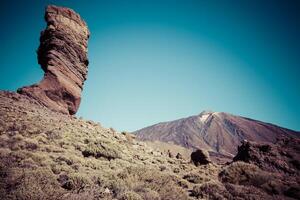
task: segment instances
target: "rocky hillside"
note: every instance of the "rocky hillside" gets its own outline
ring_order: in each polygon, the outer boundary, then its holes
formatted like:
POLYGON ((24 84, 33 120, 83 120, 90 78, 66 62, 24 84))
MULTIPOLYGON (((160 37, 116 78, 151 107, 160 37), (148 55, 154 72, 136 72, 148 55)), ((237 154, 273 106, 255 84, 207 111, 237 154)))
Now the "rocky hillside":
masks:
MULTIPOLYGON (((183 177, 188 171, 200 171, 187 161, 169 158, 160 152, 154 151, 143 143, 137 141, 129 134, 118 133, 112 129, 103 128, 100 124, 52 111, 41 105, 37 101, 16 93, 6 92, 0 92, 0 199, 114 199, 112 198, 123 199, 127 196, 137 196, 144 199, 172 199, 176 198, 183 199, 188 199, 188 192, 187 188, 192 187, 183 177)), ((212 165, 207 168, 208 177, 217 175, 217 167, 212 165)))
POLYGON ((50 110, 35 100, 23 95, 11 92, 0 92, 0 199, 6 200, 11 199, 31 200, 44 199, 75 199, 83 200, 87 199, 156 200, 219 199, 297 199, 299 195, 299 148, 300 143, 298 139, 292 141, 288 140, 278 143, 279 147, 272 145, 259 145, 250 143, 245 147, 241 147, 233 163, 226 165, 220 165, 212 163, 196 166, 188 159, 171 157, 146 145, 146 143, 135 140, 134 136, 128 133, 119 133, 111 129, 104 128, 100 124, 50 110))
POLYGON ((150 126, 134 132, 137 136, 138 139, 149 141, 154 141, 171 142, 177 145, 192 149, 202 148, 212 152, 218 153, 232 157, 237 152, 237 148, 241 141, 245 140, 261 142, 270 142, 274 143, 278 137, 284 136, 299 137, 300 133, 298 132, 279 127, 278 126, 247 118, 232 115, 227 113, 217 112, 202 112, 201 114, 194 116, 169 122, 165 122, 150 126))
MULTIPOLYGON (((157 150, 143 142, 135 139, 135 135, 124 132, 120 133, 111 128, 105 128, 99 123, 79 118, 73 115, 78 109, 83 82, 86 77, 87 60, 86 55, 86 45, 88 34, 85 24, 78 15, 71 9, 53 6, 49 6, 46 10, 47 29, 42 34, 39 52, 39 61, 46 74, 40 84, 22 88, 18 93, 14 92, 0 91, 0 199, 7 200, 13 199, 24 200, 97 200, 101 199, 110 200, 164 200, 229 199, 299 199, 299 139, 286 137, 274 144, 256 144, 248 142, 243 143, 233 161, 225 165, 214 164, 206 151, 198 150, 183 156, 171 156, 171 152, 165 153, 157 150)), ((214 114, 204 114, 200 116, 200 120, 209 121, 214 114)), ((283 133, 278 135, 295 134, 284 129, 280 129, 283 133)), ((177 145, 170 144, 165 146, 166 150, 177 145)), ((157 142, 155 146, 163 146, 163 142, 157 142)), ((242 130, 246 130, 249 124, 245 123, 242 130)), ((208 127, 216 127, 212 121, 208 127)), ((187 152, 181 147, 182 153, 187 152)))

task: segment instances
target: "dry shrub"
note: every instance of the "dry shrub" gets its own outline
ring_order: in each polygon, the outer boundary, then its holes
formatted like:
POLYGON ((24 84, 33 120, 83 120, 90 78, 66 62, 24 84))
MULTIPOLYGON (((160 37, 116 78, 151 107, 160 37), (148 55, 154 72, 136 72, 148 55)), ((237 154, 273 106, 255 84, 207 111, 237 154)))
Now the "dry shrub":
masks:
POLYGON ((135 135, 131 134, 127 132, 124 131, 120 133, 123 135, 124 135, 128 143, 133 144, 134 143, 135 135))
POLYGON ((105 188, 100 187, 96 185, 91 186, 93 187, 89 187, 82 191, 78 193, 77 191, 69 191, 65 193, 63 199, 72 200, 101 200, 99 199, 111 200, 113 199, 110 193, 105 192, 105 188))
POLYGON ((119 198, 121 194, 127 191, 133 191, 140 195, 144 199, 164 199, 168 200, 175 199, 188 199, 188 197, 184 190, 177 184, 182 180, 178 177, 152 169, 147 169, 143 167, 128 167, 120 172, 115 176, 109 178, 111 183, 110 188, 114 193, 116 198, 119 198))
POLYGON ((277 196, 276 198, 283 199, 288 198, 286 197, 298 198, 300 194, 300 189, 298 183, 292 178, 285 178, 279 174, 274 173, 270 173, 262 170, 255 165, 242 162, 234 162, 225 168, 219 175, 220 180, 224 183, 228 191, 235 197, 239 197, 243 199, 268 199, 271 197, 268 195, 277 196))
POLYGON ((59 131, 55 130, 48 130, 50 131, 46 131, 45 134, 46 135, 48 140, 52 141, 62 139, 61 133, 59 131))
POLYGON ((189 182, 197 184, 203 183, 208 181, 209 179, 204 175, 199 174, 201 173, 190 173, 185 175, 184 174, 183 179, 184 179, 188 181, 189 182))
POLYGON ((126 185, 126 183, 122 180, 118 179, 114 179, 109 181, 108 180, 108 185, 110 189, 111 189, 113 193, 116 197, 128 190, 128 185, 126 185))
POLYGON ((121 158, 121 151, 118 146, 109 141, 101 140, 97 140, 93 141, 89 141, 89 142, 86 147, 82 152, 83 156, 85 157, 92 156, 96 158, 104 157, 105 158, 109 160, 119 158, 121 158))
POLYGON ((298 180, 293 180, 292 178, 288 178, 288 180, 282 180, 278 179, 269 181, 261 186, 261 188, 267 192, 272 195, 277 195, 286 196, 291 198, 298 199, 300 195, 300 187, 298 182, 296 181, 298 180))
POLYGON ((266 193, 260 189, 253 186, 233 185, 235 184, 226 183, 225 186, 228 192, 232 197, 231 199, 246 200, 259 200, 274 199, 266 193))
POLYGON ((53 173, 58 175, 59 174, 63 173, 62 174, 68 173, 66 174, 68 174, 72 172, 72 168, 69 166, 65 164, 59 165, 61 164, 53 163, 49 165, 51 166, 50 167, 53 173))
POLYGON ((63 174, 59 176, 58 180, 63 188, 74 191, 77 193, 81 193, 82 192, 88 188, 90 188, 92 185, 93 184, 89 177, 88 178, 85 174, 79 173, 72 173, 68 175, 64 174, 63 174))
POLYGON ((198 198, 202 198, 214 200, 219 200, 228 199, 228 198, 230 195, 227 191, 225 187, 219 182, 214 181, 210 181, 200 185, 195 185, 191 192, 191 195, 198 198))
POLYGON ((23 200, 32 199, 51 199, 55 200, 58 199, 62 199, 64 192, 59 185, 51 171, 47 168, 29 169, 25 169, 21 170, 18 168, 10 168, 8 169, 0 168, 1 174, 0 184, 3 191, 0 195, 3 195, 0 199, 25 199, 23 200))
POLYGON ((56 158, 56 162, 62 164, 66 163, 67 165, 71 165, 75 162, 73 160, 64 156, 60 156, 56 158))
POLYGON ((225 168, 219 175, 219 177, 222 182, 226 182, 234 184, 243 185, 252 185, 256 187, 259 187, 269 181, 273 180, 274 176, 271 174, 262 170, 258 167, 256 165, 250 164, 243 162, 234 162, 225 168))
POLYGON ((135 192, 131 191, 128 191, 122 194, 121 195, 119 199, 122 200, 143 200, 141 196, 135 192))
POLYGON ((6 142, 7 147, 8 147, 13 150, 29 150, 33 151, 38 149, 39 146, 37 141, 36 140, 24 137, 21 135, 19 134, 17 134, 9 138, 6 142))
POLYGON ((159 200, 161 199, 159 194, 157 194, 159 193, 148 188, 143 188, 138 191, 138 192, 142 198, 144 200, 159 200))

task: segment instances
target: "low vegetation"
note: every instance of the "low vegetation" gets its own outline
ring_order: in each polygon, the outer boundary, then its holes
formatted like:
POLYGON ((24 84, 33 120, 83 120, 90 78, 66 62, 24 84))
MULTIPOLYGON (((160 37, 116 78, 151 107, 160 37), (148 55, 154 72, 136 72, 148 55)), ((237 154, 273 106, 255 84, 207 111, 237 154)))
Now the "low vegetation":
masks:
POLYGON ((197 169, 187 161, 174 159, 167 157, 143 143, 137 141, 128 133, 122 134, 112 129, 107 129, 96 123, 64 115, 50 111, 13 93, 14 99, 0 93, 0 123, 1 127, 0 138, 0 199, 150 199, 189 199, 188 184, 182 177, 186 170, 197 169))
POLYGON ((202 199, 297 199, 300 190, 296 181, 297 177, 291 178, 268 172, 252 164, 241 162, 236 162, 223 166, 212 163, 196 166, 188 159, 184 158, 178 159, 170 157, 165 153, 151 147, 142 142, 138 141, 129 133, 119 133, 112 129, 106 129, 97 123, 64 115, 50 111, 16 94, 4 94, 0 92, 0 199, 6 200, 11 199, 49 199, 58 200, 62 199, 75 200, 95 199, 146 200, 166 200, 181 199, 185 200, 202 199))

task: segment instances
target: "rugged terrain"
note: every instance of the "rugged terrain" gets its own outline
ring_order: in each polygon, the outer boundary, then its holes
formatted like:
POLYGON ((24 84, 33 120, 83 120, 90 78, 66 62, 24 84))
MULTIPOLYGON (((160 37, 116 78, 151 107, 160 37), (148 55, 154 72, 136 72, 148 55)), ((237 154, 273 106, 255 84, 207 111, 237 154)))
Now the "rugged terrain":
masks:
MULTIPOLYGON (((147 147, 144 143, 136 141, 128 134, 118 133, 112 129, 103 128, 100 124, 52 111, 44 106, 39 105, 37 101, 16 93, 0 92, 0 174, 1 178, 0 189, 0 199, 98 199, 102 198, 107 199, 124 199, 126 195, 131 195, 146 199, 188 199, 188 193, 187 188, 192 187, 183 177, 188 172, 203 170, 192 165, 187 161, 170 158, 147 147)), ((218 172, 216 166, 210 164, 203 173, 203 177, 216 176, 218 172)))
MULTIPOLYGON (((211 161, 207 152, 200 149, 194 152, 187 152, 184 147, 158 142, 149 144, 135 139, 136 136, 126 132, 119 133, 112 128, 105 128, 99 123, 79 118, 73 115, 78 108, 83 81, 86 75, 87 60, 84 53, 82 57, 73 56, 74 51, 86 52, 85 46, 76 40, 64 40, 64 37, 74 37, 80 40, 82 34, 88 38, 88 32, 82 31, 80 16, 70 9, 53 6, 48 6, 46 12, 47 30, 42 34, 38 57, 46 75, 40 84, 24 88, 17 92, 0 91, 0 199, 37 200, 55 200, 66 199, 70 200, 103 199, 136 200, 158 200, 229 199, 299 199, 299 153, 300 142, 298 138, 288 137, 291 133, 285 129, 279 129, 286 134, 277 133, 273 135, 283 136, 276 141, 271 135, 260 137, 270 139, 272 143, 260 144, 244 141, 238 149, 237 154, 231 162, 223 165, 217 164, 211 161), (176 148, 180 154, 172 155, 168 148, 176 148), (158 147, 165 147, 163 151, 155 150, 154 144, 158 147), (67 60, 71 61, 72 65, 60 63, 67 60), (68 45, 57 45, 68 41, 68 45), (71 72, 74 66, 75 73, 71 72)), ((248 123, 244 123, 242 130, 247 130, 248 123)), ((206 120, 212 117, 199 117, 206 120)), ((226 133, 225 130, 215 134, 226 133)), ((208 131, 205 136, 210 137, 208 131)), ((221 149, 220 142, 217 148, 221 149)), ((217 137, 212 133, 212 137, 217 137)))
POLYGON ((299 139, 280 140, 277 145, 270 144, 260 145, 247 142, 240 149, 232 164, 222 165, 211 163, 205 165, 195 166, 189 159, 175 158, 149 147, 146 143, 135 140, 134 136, 128 133, 121 133, 103 127, 98 123, 81 119, 68 115, 53 111, 24 95, 11 92, 0 92, 0 199, 129 199, 236 199, 297 199, 299 195, 299 139))
POLYGON ((138 139, 146 141, 158 141, 171 143, 190 149, 196 149, 200 148, 211 152, 211 154, 218 155, 224 155, 229 158, 234 156, 237 152, 237 148, 241 143, 241 141, 245 140, 261 142, 269 142, 274 143, 278 137, 284 136, 295 137, 299 137, 300 133, 298 132, 283 128, 274 125, 251 119, 232 115, 227 113, 217 112, 203 112, 198 115, 169 122, 164 122, 151 126, 142 129, 134 132, 137 136, 138 139))

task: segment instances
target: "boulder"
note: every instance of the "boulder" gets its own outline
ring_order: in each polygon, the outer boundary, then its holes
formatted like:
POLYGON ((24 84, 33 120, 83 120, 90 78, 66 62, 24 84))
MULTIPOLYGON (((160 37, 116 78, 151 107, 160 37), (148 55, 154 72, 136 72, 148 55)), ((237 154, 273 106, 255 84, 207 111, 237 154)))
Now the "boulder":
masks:
POLYGON ((192 161, 196 166, 209 164, 211 161, 209 154, 206 150, 200 149, 197 150, 191 153, 191 159, 192 161))
POLYGON ((53 110, 66 114, 75 114, 78 110, 81 99, 81 94, 84 82, 87 77, 88 66, 87 49, 88 38, 90 34, 86 24, 77 13, 68 8, 54 6, 51 5, 46 8, 45 17, 47 24, 47 26, 45 30, 41 32, 40 41, 40 45, 37 52, 38 56, 38 62, 44 72, 44 76, 40 83, 18 89, 18 93, 26 95, 34 99, 41 104, 53 110))

